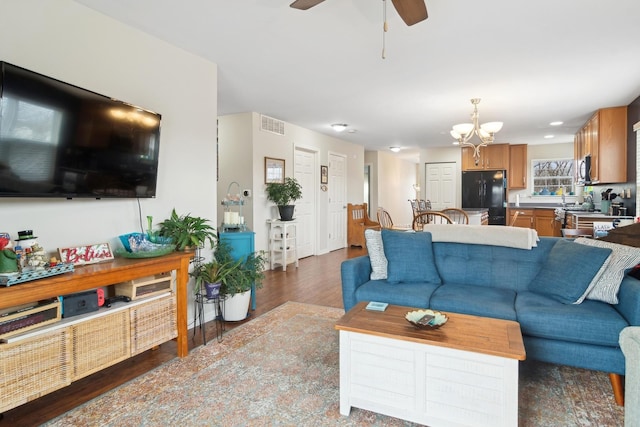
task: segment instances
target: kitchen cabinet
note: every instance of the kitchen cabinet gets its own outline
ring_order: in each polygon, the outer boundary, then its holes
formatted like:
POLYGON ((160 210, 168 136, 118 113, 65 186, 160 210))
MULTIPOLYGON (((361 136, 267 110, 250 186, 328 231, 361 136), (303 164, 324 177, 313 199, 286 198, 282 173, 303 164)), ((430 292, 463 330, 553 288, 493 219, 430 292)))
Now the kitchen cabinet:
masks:
POLYGON ((480 156, 477 163, 473 155, 475 150, 469 147, 462 147, 462 170, 484 170, 505 169, 509 169, 509 144, 490 144, 487 146, 480 148, 480 156))
POLYGON ((596 182, 603 183, 623 183, 627 181, 627 106, 600 109, 591 117, 574 137, 574 158, 578 163, 587 155, 591 155, 591 179, 596 182))
POLYGON ((516 208, 508 208, 508 220, 509 224, 518 227, 531 228, 536 230, 539 236, 552 236, 561 237, 561 223, 555 219, 555 214, 554 209, 516 208), (519 212, 514 224, 512 223, 515 212, 519 212))
POLYGON ((522 189, 527 188, 527 145, 525 144, 509 145, 509 166, 507 175, 508 189, 522 189))
POLYGON ((533 209, 511 208, 507 210, 508 222, 509 225, 517 227, 529 228, 533 228, 534 220, 533 222, 534 213, 533 209), (514 223, 513 219, 516 212, 518 213, 514 223))
POLYGON ((534 228, 537 232, 539 236, 550 236, 561 237, 561 223, 558 221, 556 221, 554 209, 534 209, 534 228))

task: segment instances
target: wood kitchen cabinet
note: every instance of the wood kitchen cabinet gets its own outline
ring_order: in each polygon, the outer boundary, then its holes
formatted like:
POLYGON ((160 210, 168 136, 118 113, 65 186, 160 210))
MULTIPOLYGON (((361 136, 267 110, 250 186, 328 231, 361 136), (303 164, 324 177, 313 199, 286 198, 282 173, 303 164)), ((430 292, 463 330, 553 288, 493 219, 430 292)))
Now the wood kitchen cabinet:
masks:
POLYGON ((509 166, 507 175, 508 189, 522 189, 527 188, 527 145, 525 144, 509 145, 509 166))
POLYGON ((555 214, 554 209, 534 209, 534 228, 537 232, 539 236, 550 236, 561 237, 561 223, 555 219, 555 214))
POLYGON ((480 148, 480 156, 477 163, 473 155, 475 151, 469 147, 462 147, 462 171, 475 170, 482 170, 505 169, 509 169, 509 144, 490 144, 487 146, 480 148))
POLYGON ((591 154, 591 180, 601 183, 623 183, 627 181, 627 106, 599 109, 577 133, 574 138, 574 159, 579 162, 587 155, 591 154))
POLYGON ((513 226, 527 228, 531 228, 536 230, 539 236, 561 236, 561 223, 555 220, 555 214, 554 209, 514 208, 509 208, 507 213, 508 217, 508 223, 511 224, 515 212, 519 213, 513 226))
POLYGON ((511 208, 507 210, 508 220, 508 224, 517 227, 530 228, 534 228, 534 209, 511 208), (514 223, 513 221, 513 217, 516 212, 519 213, 514 223))

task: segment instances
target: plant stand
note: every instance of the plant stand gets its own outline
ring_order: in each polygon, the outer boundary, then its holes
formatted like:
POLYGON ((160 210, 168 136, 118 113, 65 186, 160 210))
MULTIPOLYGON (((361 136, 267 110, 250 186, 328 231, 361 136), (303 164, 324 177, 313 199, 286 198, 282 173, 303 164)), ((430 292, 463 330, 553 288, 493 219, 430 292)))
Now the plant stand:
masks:
POLYGON ((285 272, 289 263, 294 263, 296 268, 298 267, 297 238, 297 221, 269 220, 270 227, 269 238, 269 246, 270 252, 269 257, 270 269, 273 270, 276 265, 281 265, 285 272))
POLYGON ((207 345, 206 335, 204 306, 213 306, 214 308, 216 333, 217 342, 222 342, 223 333, 225 332, 225 323, 222 314, 224 309, 225 297, 221 295, 219 295, 211 299, 207 298, 206 294, 200 292, 195 295, 194 328, 194 338, 196 333, 196 327, 199 326, 202 335, 203 345, 207 345))

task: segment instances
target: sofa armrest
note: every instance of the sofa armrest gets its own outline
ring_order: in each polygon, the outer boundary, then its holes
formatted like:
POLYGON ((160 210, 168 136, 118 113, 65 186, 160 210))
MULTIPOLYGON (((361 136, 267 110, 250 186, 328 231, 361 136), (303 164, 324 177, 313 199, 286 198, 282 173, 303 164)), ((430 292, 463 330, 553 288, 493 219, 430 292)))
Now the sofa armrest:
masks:
POLYGON ((636 426, 640 425, 640 327, 627 327, 620 333, 619 342, 625 358, 626 371, 625 374, 625 426, 636 426))
POLYGON ((620 287, 618 295, 619 303, 614 307, 623 315, 630 325, 636 326, 640 326, 640 280, 634 278, 628 275, 625 275, 620 287))
POLYGON ((356 289, 361 285, 369 281, 371 273, 371 265, 369 256, 362 256, 350 259, 342 261, 341 268, 342 290, 344 307, 345 311, 350 310, 357 302, 355 295, 356 289))

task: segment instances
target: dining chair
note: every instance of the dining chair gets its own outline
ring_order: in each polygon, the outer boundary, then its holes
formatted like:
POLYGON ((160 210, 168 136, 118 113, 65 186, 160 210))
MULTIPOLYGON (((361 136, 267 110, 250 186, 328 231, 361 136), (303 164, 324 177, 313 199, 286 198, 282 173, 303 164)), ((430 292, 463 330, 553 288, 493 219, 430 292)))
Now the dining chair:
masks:
POLYGON ((429 211, 427 212, 423 212, 417 215, 414 219, 412 225, 412 229, 416 231, 422 231, 424 224, 453 224, 453 221, 447 215, 437 211, 429 211))
POLYGON ((378 207, 377 212, 377 216, 378 222, 383 229, 405 230, 409 230, 411 228, 405 227, 395 226, 390 215, 388 211, 382 207, 378 207))
POLYGON ((467 213, 463 210, 458 208, 447 208, 440 211, 442 213, 446 215, 456 224, 469 224, 469 217, 467 213))

